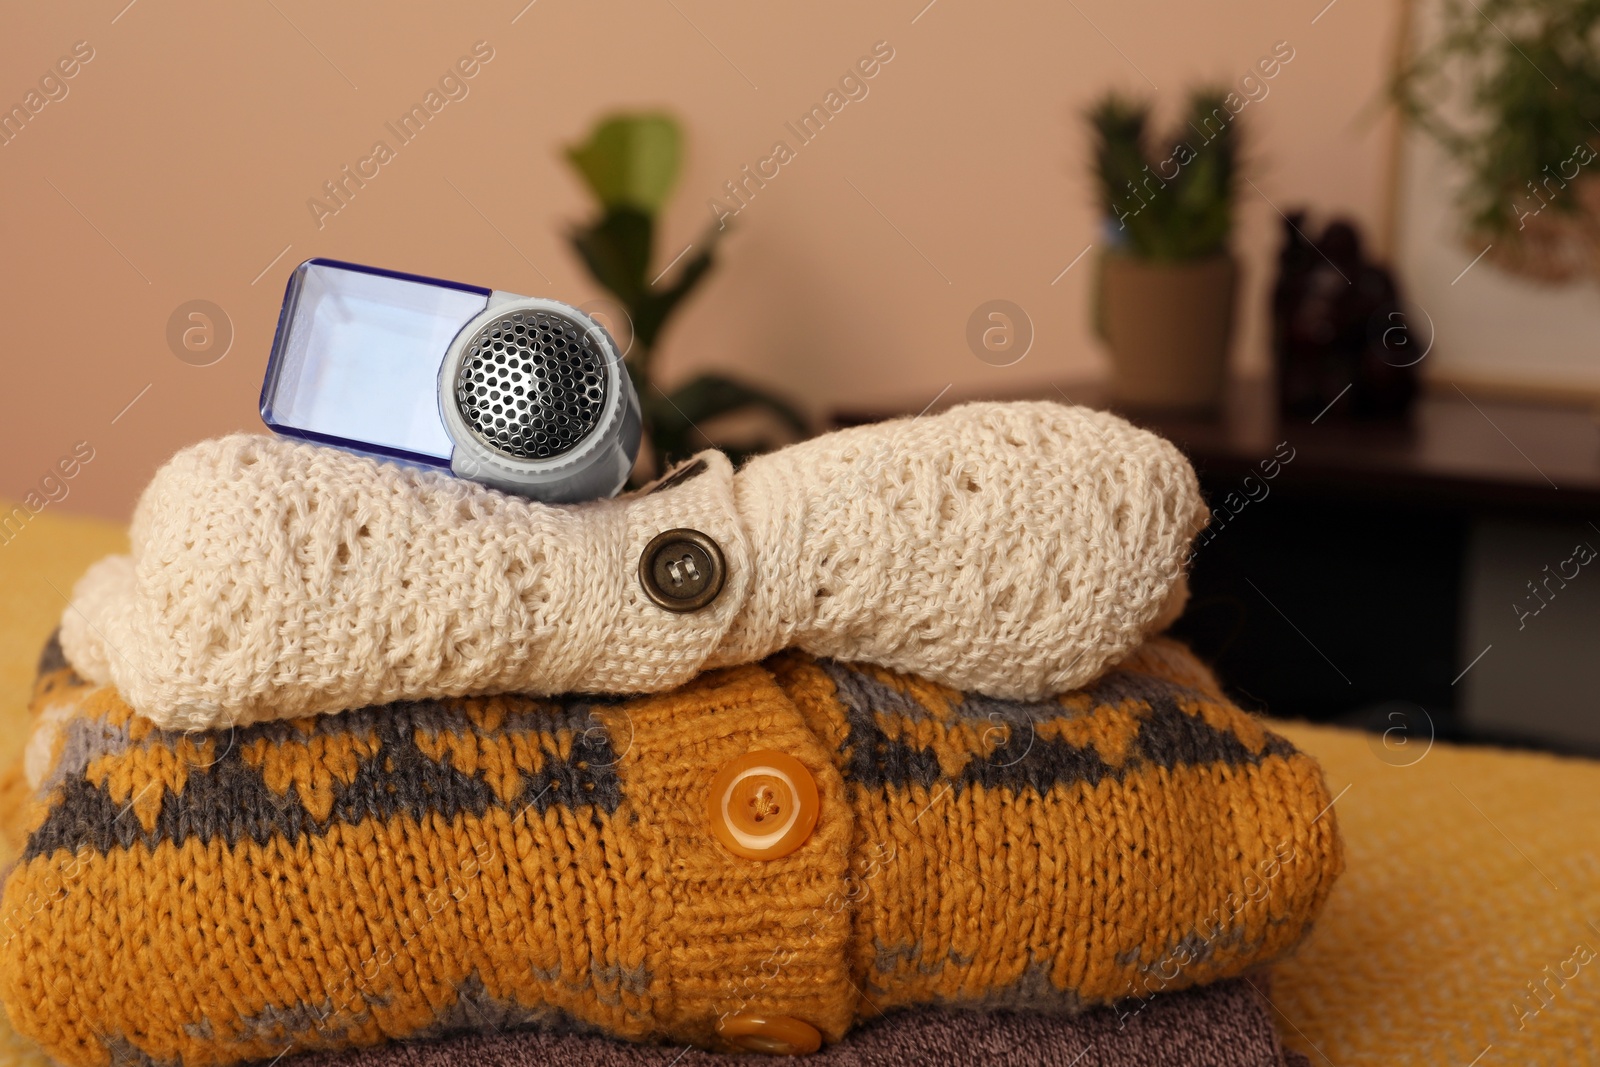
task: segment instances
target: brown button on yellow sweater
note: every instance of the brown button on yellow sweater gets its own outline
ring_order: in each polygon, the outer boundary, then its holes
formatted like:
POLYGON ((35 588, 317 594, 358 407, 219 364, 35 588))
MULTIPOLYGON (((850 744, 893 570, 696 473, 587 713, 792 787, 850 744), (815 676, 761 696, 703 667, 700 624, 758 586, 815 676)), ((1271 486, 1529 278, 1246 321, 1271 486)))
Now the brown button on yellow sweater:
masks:
POLYGON ((1033 704, 972 697, 913 678, 794 654, 707 674, 670 693, 626 700, 497 698, 405 703, 214 732, 168 733, 133 715, 113 690, 88 687, 56 661, 40 675, 27 771, 37 800, 25 808, 26 845, 0 900, 0 994, 15 1026, 64 1064, 219 1064, 468 1029, 563 1027, 717 1047, 716 1019, 742 1011, 795 1016, 835 1041, 858 1019, 913 1002, 1067 1010, 1229 976, 1282 954, 1304 935, 1342 865, 1335 820, 1318 766, 1230 704, 1182 646, 1157 638, 1087 689, 1033 704), (761 748, 795 756, 816 780, 821 809, 814 831, 794 853, 765 862, 732 855, 706 825, 707 792, 720 767, 761 748))

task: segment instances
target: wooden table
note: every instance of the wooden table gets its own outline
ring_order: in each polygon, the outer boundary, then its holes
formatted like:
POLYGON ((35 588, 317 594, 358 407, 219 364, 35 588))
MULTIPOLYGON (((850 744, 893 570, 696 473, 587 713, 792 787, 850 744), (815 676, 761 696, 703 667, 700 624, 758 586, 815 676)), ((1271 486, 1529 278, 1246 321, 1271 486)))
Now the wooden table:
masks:
MULTIPOLYGON (((1296 475, 1301 488, 1354 493, 1365 498, 1389 496, 1413 502, 1482 510, 1499 508, 1553 515, 1591 515, 1600 510, 1600 418, 1586 409, 1471 398, 1448 385, 1423 395, 1407 425, 1363 425, 1339 421, 1337 404, 1315 424, 1279 421, 1269 383, 1263 381, 1234 382, 1220 416, 1203 418, 1132 412, 1130 417, 1180 444, 1198 468, 1212 476, 1245 475, 1285 440, 1296 450, 1296 475)), ((1080 384, 1061 388, 1075 402, 1107 407, 1103 387, 1080 384)))

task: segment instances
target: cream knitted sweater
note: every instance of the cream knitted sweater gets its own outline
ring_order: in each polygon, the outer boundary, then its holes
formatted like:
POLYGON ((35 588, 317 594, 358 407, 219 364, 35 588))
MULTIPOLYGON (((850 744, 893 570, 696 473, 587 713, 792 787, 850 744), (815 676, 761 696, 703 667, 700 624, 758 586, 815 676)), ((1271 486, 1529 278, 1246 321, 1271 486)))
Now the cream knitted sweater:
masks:
POLYGON ((481 693, 630 693, 668 690, 708 668, 755 661, 786 647, 902 671, 1001 698, 1035 699, 1082 685, 1181 610, 1185 553, 1206 514, 1192 470, 1175 446, 1110 414, 1045 402, 968 404, 943 414, 839 431, 757 458, 736 473, 718 452, 701 454, 693 477, 669 478, 660 490, 573 506, 546 506, 457 479, 276 438, 238 434, 185 449, 159 471, 141 498, 131 528, 131 554, 97 562, 79 583, 60 630, 68 661, 90 681, 115 685, 136 710, 168 728, 214 727, 413 699, 481 693), (696 613, 673 613, 654 604, 640 585, 639 556, 654 535, 676 527, 697 530, 716 541, 727 563, 721 594, 696 613))

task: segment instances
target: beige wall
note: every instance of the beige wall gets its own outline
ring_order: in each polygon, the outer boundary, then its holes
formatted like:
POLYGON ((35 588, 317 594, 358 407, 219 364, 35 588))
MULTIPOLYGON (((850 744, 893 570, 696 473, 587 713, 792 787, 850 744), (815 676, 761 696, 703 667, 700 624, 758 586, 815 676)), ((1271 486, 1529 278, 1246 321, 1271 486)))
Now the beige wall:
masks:
MULTIPOLYGON (((1086 328, 1091 256, 1061 272, 1098 235, 1086 180, 1081 107, 1106 87, 1151 91, 1170 104, 1195 78, 1239 79, 1280 40, 1295 50, 1265 98, 1245 108, 1255 185, 1279 207, 1309 202, 1378 225, 1385 186, 1387 132, 1364 114, 1376 98, 1398 11, 1392 0, 1345 0, 1281 3, 966 2, 743 4, 713 0, 392 5, 266 0, 227 5, 110 0, 89 5, 11 5, 0 44, 0 103, 19 102, 81 40, 94 54, 0 153, 0 230, 6 237, 0 497, 20 498, 82 441, 93 451, 55 507, 123 517, 155 465, 179 446, 206 436, 258 425, 255 403, 286 274, 297 261, 320 254, 581 302, 597 294, 559 235, 590 206, 556 151, 614 106, 668 106, 689 129, 689 161, 659 255, 663 266, 713 218, 706 202, 772 147, 857 59, 887 40, 894 59, 742 211, 716 275, 670 332, 663 355, 668 378, 716 365, 786 388, 818 414, 835 405, 921 405, 949 384, 955 392, 1009 391, 1097 373, 1104 358, 1086 328), (976 359, 964 339, 969 313, 989 298, 1010 299, 1029 313, 1037 336, 1026 359, 1001 369, 976 359), (209 367, 180 362, 165 339, 170 314, 191 299, 215 301, 233 322, 232 350, 209 367), (385 129, 481 40, 494 55, 412 143, 400 146, 385 129), (306 202, 384 138, 397 152, 320 230, 306 202)), ((1262 301, 1279 219, 1261 195, 1244 185, 1238 245, 1249 271, 1239 366, 1262 366, 1262 301)))

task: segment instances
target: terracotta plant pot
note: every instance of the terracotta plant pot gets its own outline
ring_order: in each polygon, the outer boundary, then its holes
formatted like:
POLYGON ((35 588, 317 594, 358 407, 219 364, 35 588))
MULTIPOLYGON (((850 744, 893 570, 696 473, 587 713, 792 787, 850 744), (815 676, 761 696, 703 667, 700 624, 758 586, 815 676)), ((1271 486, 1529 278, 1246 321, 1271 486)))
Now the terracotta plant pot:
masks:
POLYGON ((1220 404, 1225 384, 1228 353, 1232 336, 1238 270, 1234 259, 1226 253, 1196 261, 1179 263, 1153 262, 1113 253, 1104 260, 1101 290, 1101 323, 1112 354, 1112 400, 1130 407, 1174 409, 1213 409, 1220 404))

